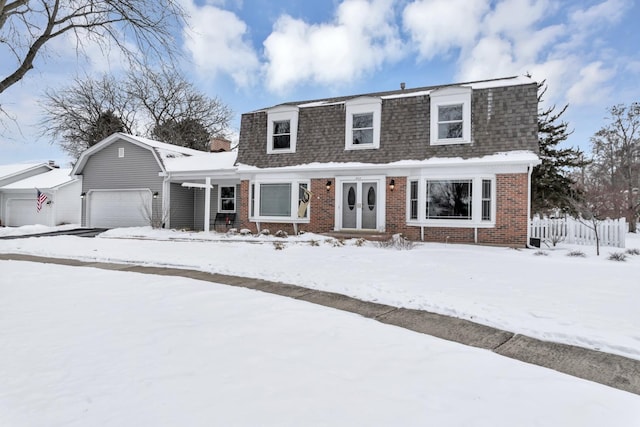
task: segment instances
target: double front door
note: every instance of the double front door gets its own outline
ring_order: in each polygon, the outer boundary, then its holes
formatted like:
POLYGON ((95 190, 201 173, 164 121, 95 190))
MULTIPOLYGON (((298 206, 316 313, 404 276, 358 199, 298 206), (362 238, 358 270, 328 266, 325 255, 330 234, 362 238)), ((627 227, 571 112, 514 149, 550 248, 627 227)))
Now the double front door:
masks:
POLYGON ((369 229, 374 230, 378 228, 377 218, 378 204, 378 182, 358 181, 351 182, 347 181, 342 183, 342 229, 369 229))

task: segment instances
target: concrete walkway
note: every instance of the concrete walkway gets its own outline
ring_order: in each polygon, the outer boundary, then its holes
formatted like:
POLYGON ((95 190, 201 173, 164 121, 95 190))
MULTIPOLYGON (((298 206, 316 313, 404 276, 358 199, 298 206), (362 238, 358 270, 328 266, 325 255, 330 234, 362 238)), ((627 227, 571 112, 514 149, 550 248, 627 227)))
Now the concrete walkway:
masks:
POLYGON ((309 289, 300 286, 264 280, 210 273, 194 270, 82 261, 70 259, 49 258, 29 255, 11 254, 0 254, 0 260, 14 260, 47 263, 170 276, 177 276, 257 290, 305 301, 345 311, 352 312, 377 321, 471 346, 482 348, 513 359, 545 367, 574 376, 640 395, 640 361, 620 356, 574 346, 544 341, 460 319, 424 311, 401 308, 359 300, 345 295, 309 289))

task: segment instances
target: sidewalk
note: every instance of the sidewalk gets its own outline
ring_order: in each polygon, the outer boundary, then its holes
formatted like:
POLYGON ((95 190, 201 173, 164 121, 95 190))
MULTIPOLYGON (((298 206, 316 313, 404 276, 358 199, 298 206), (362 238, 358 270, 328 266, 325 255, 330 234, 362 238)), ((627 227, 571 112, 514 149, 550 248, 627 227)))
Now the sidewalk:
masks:
POLYGON ((71 266, 89 267, 138 273, 185 277, 193 279, 252 289, 288 297, 358 314, 377 321, 471 346, 482 348, 513 359, 545 367, 574 376, 640 395, 640 361, 616 355, 569 345, 544 341, 460 319, 418 310, 407 309, 363 301, 339 294, 309 289, 299 286, 277 282, 184 269, 141 266, 128 264, 115 264, 14 254, 0 254, 0 260, 12 260, 48 263, 71 266))

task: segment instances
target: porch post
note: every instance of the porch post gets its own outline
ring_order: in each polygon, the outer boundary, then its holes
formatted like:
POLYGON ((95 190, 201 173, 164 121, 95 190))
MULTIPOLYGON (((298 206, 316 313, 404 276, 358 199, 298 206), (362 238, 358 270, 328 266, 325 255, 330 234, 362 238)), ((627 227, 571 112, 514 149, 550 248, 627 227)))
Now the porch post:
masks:
POLYGON ((205 200, 204 223, 204 232, 210 232, 210 212, 211 190, 211 178, 206 176, 205 181, 205 200))

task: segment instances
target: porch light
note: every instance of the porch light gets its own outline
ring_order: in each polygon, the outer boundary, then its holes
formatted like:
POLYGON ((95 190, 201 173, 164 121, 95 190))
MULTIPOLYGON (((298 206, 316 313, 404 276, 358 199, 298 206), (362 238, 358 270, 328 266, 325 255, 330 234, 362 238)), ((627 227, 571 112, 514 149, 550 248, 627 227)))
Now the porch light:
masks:
POLYGON ((392 178, 389 184, 390 191, 394 191, 395 185, 395 180, 393 179, 392 178))
POLYGON ((82 192, 80 195, 80 198, 83 199, 86 197, 86 192, 82 192))
POLYGON ((332 184, 330 180, 328 180, 326 184, 326 190, 329 191, 330 191, 331 187, 332 184))
POLYGON ((157 199, 159 194, 158 192, 153 192, 153 199, 157 199))

